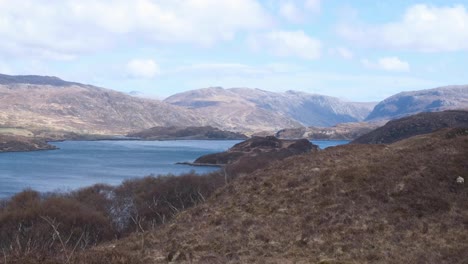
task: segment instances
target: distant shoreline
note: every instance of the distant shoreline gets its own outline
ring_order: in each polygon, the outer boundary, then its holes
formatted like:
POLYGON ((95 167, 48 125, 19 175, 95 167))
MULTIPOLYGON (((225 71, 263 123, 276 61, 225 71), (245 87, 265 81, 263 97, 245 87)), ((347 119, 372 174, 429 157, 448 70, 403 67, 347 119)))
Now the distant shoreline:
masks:
POLYGON ((200 167, 217 167, 221 168, 225 165, 221 164, 216 164, 202 163, 186 162, 177 162, 174 164, 179 165, 184 165, 200 167))

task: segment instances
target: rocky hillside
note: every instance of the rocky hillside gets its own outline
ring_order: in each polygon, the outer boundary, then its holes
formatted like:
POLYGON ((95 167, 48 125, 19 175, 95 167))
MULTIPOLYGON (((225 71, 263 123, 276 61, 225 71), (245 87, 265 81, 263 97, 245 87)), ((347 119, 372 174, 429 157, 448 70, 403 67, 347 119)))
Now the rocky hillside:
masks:
POLYGON ((255 157, 264 156, 268 159, 281 159, 289 156, 318 150, 318 146, 311 143, 307 139, 293 140, 287 140, 281 139, 271 136, 265 137, 253 137, 235 145, 228 150, 224 152, 205 155, 196 159, 194 163, 197 164, 220 165, 227 165, 236 163, 243 159, 247 161, 250 160, 253 165, 259 165, 252 161, 255 157))
POLYGON ((333 97, 309 94, 295 91, 290 91, 283 93, 277 93, 265 91, 259 89, 239 88, 224 89, 219 87, 201 89, 189 91, 171 96, 163 101, 190 109, 202 116, 209 116, 225 128, 233 130, 248 130, 252 131, 275 130, 292 127, 305 126, 329 126, 344 122, 351 122, 364 120, 375 104, 371 103, 355 103, 345 102, 333 97))
POLYGON ((456 110, 450 110, 450 111, 422 113, 399 119, 390 121, 385 125, 354 140, 352 143, 369 144, 374 144, 391 143, 417 135, 430 133, 443 128, 456 128, 461 127, 468 128, 468 111, 456 110))
POLYGON ((131 263, 264 263, 464 263, 468 257, 467 247, 468 207, 466 200, 468 194, 466 157, 468 157, 468 131, 464 129, 453 129, 414 137, 389 145, 345 145, 287 159, 267 168, 239 178, 217 192, 203 204, 181 213, 169 224, 164 227, 96 248, 76 257, 76 263, 131 263))
POLYGON ((432 89, 400 93, 392 96, 384 100, 375 106, 374 110, 370 113, 366 120, 386 120, 399 118, 410 115, 422 112, 433 112, 454 109, 468 109, 468 85, 464 85, 462 86, 449 86, 436 88, 432 89))
POLYGON ((129 131, 157 126, 197 126, 204 125, 204 119, 199 117, 185 109, 159 101, 134 97, 108 89, 64 81, 55 77, 29 76, 14 76, 0 75, 0 127, 22 127, 35 130, 60 130, 88 134, 125 134, 129 131))
POLYGON ((0 152, 17 152, 30 151, 45 150, 49 150, 56 149, 56 147, 47 143, 45 140, 28 137, 9 135, 4 135, 0 134, 0 152))
POLYGON ((357 138, 372 131, 377 128, 383 126, 386 122, 360 122, 356 123, 346 123, 338 124, 334 126, 330 127, 315 127, 289 128, 280 130, 276 133, 276 137, 289 139, 294 138, 307 138, 313 140, 352 140, 357 138))
POLYGON ((196 127, 178 127, 173 126, 169 127, 155 127, 133 133, 129 133, 127 136, 131 137, 135 137, 147 140, 157 140, 180 139, 196 139, 200 140, 211 139, 217 140, 218 139, 230 140, 239 139, 248 139, 245 135, 240 133, 225 131, 210 126, 196 127))

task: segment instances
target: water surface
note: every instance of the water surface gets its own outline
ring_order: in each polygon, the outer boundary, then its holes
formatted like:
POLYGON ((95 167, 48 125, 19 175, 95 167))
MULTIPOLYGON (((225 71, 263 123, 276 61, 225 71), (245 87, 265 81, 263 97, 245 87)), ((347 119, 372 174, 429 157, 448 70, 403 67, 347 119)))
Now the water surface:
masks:
MULTIPOLYGON (((126 179, 150 175, 173 174, 177 175, 195 170, 198 174, 218 170, 214 167, 193 167, 185 165, 175 165, 176 162, 193 161, 201 155, 224 151, 240 141, 232 140, 181 140, 179 141, 69 141, 52 143, 61 149, 56 150, 13 153, 0 153, 0 198, 8 197, 28 187, 41 192, 54 191, 67 191, 99 183, 103 183, 115 185, 126 179)), ((347 141, 312 141, 322 148, 347 143, 347 141)))
POLYGON ((12 153, 0 153, 0 197, 10 196, 26 188, 30 188, 43 192, 61 190, 65 191, 97 183, 118 184, 125 179, 144 176, 153 174, 157 175, 170 173, 177 175, 195 170, 198 174, 213 171, 217 169, 213 167, 192 167, 185 165, 176 165, 175 162, 192 161, 202 155, 226 150, 239 141, 230 140, 222 141, 187 141, 68 141, 51 143, 61 149, 56 150, 12 153))

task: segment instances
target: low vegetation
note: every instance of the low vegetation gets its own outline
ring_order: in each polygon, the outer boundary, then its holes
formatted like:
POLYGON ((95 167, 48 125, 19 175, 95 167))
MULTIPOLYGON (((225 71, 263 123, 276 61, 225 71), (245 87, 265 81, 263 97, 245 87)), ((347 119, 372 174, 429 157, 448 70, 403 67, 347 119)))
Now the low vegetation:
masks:
POLYGON ((414 137, 388 145, 346 145, 290 157, 249 173, 226 174, 216 173, 203 176, 192 174, 179 176, 151 177, 127 181, 116 187, 97 185, 70 193, 41 195, 31 190, 27 190, 0 204, 0 240, 4 263, 278 263, 464 263, 468 257, 468 202, 468 186, 458 179, 468 179, 468 128, 457 128, 414 137))
POLYGON ((99 244, 103 242, 124 237, 131 233, 152 230, 169 221, 179 212, 205 201, 216 189, 225 184, 225 177, 219 173, 200 175, 190 173, 179 176, 162 176, 158 177, 150 176, 140 179, 129 180, 116 187, 100 184, 85 188, 69 193, 55 193, 41 194, 32 190, 26 190, 0 203, 0 248, 3 255, 0 263, 43 263, 47 260, 68 263, 76 252, 99 244))
POLYGON ((463 128, 414 137, 389 145, 348 145, 331 148, 319 152, 292 157, 268 167, 238 178, 212 195, 206 202, 179 214, 171 223, 153 231, 131 236, 81 253, 77 257, 78 264, 85 260, 89 263, 109 262, 120 263, 248 263, 451 263, 465 263, 468 258, 468 202, 468 185, 457 182, 458 177, 468 178, 468 131, 463 128))

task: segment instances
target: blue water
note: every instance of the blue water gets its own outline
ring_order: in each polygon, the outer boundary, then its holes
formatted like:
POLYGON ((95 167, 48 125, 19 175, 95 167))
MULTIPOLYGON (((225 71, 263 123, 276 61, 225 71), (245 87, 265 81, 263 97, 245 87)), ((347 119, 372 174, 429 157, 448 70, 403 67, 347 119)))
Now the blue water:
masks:
MULTIPOLYGON (((67 191, 98 183, 103 183, 115 185, 120 184, 123 180, 135 177, 141 177, 149 175, 172 174, 178 175, 193 170, 200 174, 217 170, 215 167, 193 167, 185 165, 176 165, 175 162, 193 161, 198 157, 206 154, 224 151, 240 141, 231 140, 213 141, 186 140, 188 141, 73 141, 52 143, 61 149, 56 150, 14 153, 0 153, 0 198, 8 197, 28 187, 41 192, 54 191, 67 191)), ((313 141, 322 148, 347 143, 347 141, 313 141)))
POLYGON ((346 144, 350 142, 351 141, 345 140, 320 140, 314 141, 315 140, 311 141, 313 144, 318 145, 320 149, 325 149, 325 148, 334 146, 346 144))

